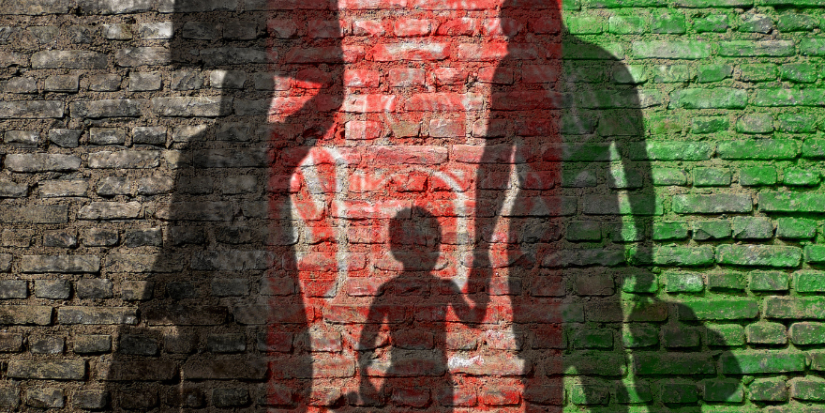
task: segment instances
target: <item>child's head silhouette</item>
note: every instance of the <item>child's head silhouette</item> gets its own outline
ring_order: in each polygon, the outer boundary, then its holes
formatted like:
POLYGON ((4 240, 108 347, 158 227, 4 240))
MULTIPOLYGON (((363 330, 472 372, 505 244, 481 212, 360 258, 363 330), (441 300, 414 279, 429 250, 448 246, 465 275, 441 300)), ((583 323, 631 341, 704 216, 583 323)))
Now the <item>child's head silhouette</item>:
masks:
POLYGON ((441 234, 441 228, 436 218, 425 209, 417 207, 399 211, 389 224, 391 251, 394 257, 403 264, 405 270, 430 271, 434 269, 438 259, 441 234))

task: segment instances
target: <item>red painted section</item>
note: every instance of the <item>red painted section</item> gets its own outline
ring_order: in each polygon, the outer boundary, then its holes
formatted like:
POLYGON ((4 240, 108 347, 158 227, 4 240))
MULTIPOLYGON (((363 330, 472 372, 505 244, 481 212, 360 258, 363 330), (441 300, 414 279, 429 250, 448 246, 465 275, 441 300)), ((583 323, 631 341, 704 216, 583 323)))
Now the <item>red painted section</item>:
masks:
MULTIPOLYGON (((272 68, 278 75, 271 108, 273 162, 270 189, 271 244, 274 254, 271 311, 275 315, 267 341, 271 354, 270 406, 305 411, 323 411, 346 404, 393 411, 525 410, 525 399, 534 398, 543 411, 553 410, 562 400, 560 376, 522 375, 533 370, 526 341, 556 349, 563 341, 560 328, 563 312, 556 299, 563 289, 553 277, 539 277, 535 251, 521 251, 529 216, 560 216, 564 210, 555 189, 560 181, 559 111, 565 98, 553 88, 561 73, 560 4, 518 4, 514 1, 344 0, 339 5, 315 0, 286 4, 275 0, 269 23, 272 68), (528 295, 520 286, 528 281, 539 294, 528 295)), ((552 239, 552 222, 545 221, 547 237, 552 239)))

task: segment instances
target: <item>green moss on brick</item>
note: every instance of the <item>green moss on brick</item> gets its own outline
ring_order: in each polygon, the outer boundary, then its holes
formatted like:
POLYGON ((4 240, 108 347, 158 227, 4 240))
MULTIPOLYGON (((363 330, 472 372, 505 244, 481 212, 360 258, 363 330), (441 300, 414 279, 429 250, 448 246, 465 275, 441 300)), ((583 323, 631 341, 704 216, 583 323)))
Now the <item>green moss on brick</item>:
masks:
POLYGON ((604 31, 605 22, 603 18, 600 17, 590 16, 575 17, 571 16, 564 20, 571 34, 598 34, 604 31))
POLYGON ((778 271, 754 271, 749 274, 749 290, 756 292, 768 292, 787 291, 789 288, 789 275, 786 273, 778 271))
POLYGON ((825 401, 825 381, 821 380, 799 379, 791 382, 791 398, 802 401, 819 402, 825 401))
POLYGON ((727 117, 717 116, 710 117, 696 117, 691 120, 691 132, 695 134, 703 134, 720 132, 728 130, 730 127, 730 123, 727 117))
POLYGON ((745 338, 744 327, 734 324, 706 324, 706 341, 709 347, 732 347, 743 346, 745 343, 745 338))
POLYGON ((571 402, 576 405, 604 405, 608 404, 610 396, 610 390, 607 386, 597 385, 575 385, 571 387, 571 402))
POLYGON ((666 404, 680 404, 695 403, 699 400, 697 388, 696 384, 691 382, 683 382, 681 383, 662 383, 660 389, 661 401, 666 404))
POLYGON ((820 21, 819 17, 805 14, 787 13, 779 16, 777 23, 777 27, 781 32, 810 31, 819 26, 820 21))
POLYGON ((765 299, 765 318, 772 319, 791 319, 798 320, 803 319, 816 320, 825 319, 825 301, 820 297, 770 297, 765 299))
POLYGON ((613 330, 607 329, 582 328, 580 329, 576 329, 570 336, 573 347, 577 349, 609 349, 613 348, 613 330))
POLYGON ((671 83, 686 82, 690 80, 690 73, 688 65, 659 65, 651 67, 650 72, 653 81, 659 83, 671 83))
POLYGON ((700 83, 707 83, 718 82, 731 77, 733 72, 733 67, 729 65, 717 64, 712 65, 703 65, 698 67, 697 72, 697 81, 700 83))
POLYGON ((772 64, 744 64, 740 66, 741 80, 748 82, 755 82, 772 81, 777 78, 778 69, 776 65, 772 64))
POLYGON ((752 345, 782 345, 787 343, 787 333, 786 328, 783 324, 774 322, 759 322, 747 326, 746 330, 747 342, 752 345))
POLYGON ((745 115, 739 118, 736 123, 736 128, 737 132, 747 134, 767 134, 773 132, 774 129, 773 124, 773 116, 769 114, 751 114, 745 115))
POLYGON ((719 156, 724 159, 740 159, 745 160, 749 159, 758 160, 781 159, 794 159, 799 153, 799 148, 797 142, 793 140, 779 139, 745 139, 741 140, 720 142, 718 149, 719 156))
POLYGON ((676 90, 670 94, 670 108, 701 109, 744 109, 747 105, 748 99, 747 92, 741 89, 727 88, 700 89, 688 88, 676 90))
POLYGON ((719 245, 716 250, 716 255, 717 261, 721 264, 746 266, 787 267, 796 267, 801 263, 802 253, 802 249, 797 247, 764 245, 719 245))
MULTIPOLYGON (((806 134, 816 132, 817 120, 813 116, 802 114, 789 113, 791 114, 778 114, 778 129, 783 132, 792 133, 801 133, 806 134)), ((805 147, 803 143, 803 156, 805 152, 805 147)))
POLYGON ((825 212, 825 194, 809 193, 785 193, 779 192, 767 191, 759 194, 759 209, 768 212, 804 212, 808 213, 815 212, 825 212))
POLYGON ((698 33, 711 32, 724 33, 730 26, 728 15, 720 14, 716 14, 701 18, 697 18, 694 20, 693 27, 698 33))
POLYGON ((732 173, 726 169, 718 168, 698 167, 693 170, 693 185, 698 187, 707 186, 729 186, 731 182, 732 173))
POLYGON ((810 186, 817 185, 820 181, 820 173, 815 170, 799 168, 788 168, 784 170, 783 183, 789 186, 810 186))
POLYGON ((693 221, 693 238, 698 241, 702 241, 715 240, 729 238, 731 234, 731 225, 729 221, 725 220, 715 220, 711 221, 693 221))
POLYGON ((684 170, 672 168, 652 168, 651 173, 651 180, 654 186, 683 186, 687 184, 687 175, 684 170))
POLYGON ((812 238, 816 235, 817 221, 812 219, 781 217, 776 220, 777 224, 777 237, 785 239, 808 239, 812 238))
POLYGON ((712 355, 703 353, 659 353, 645 354, 639 353, 634 359, 634 369, 636 374, 644 376, 657 375, 679 376, 690 375, 713 375, 716 371, 716 367, 712 355))
POLYGON ((788 390, 785 381, 780 379, 756 379, 748 387, 750 395, 749 399, 753 401, 770 402, 782 402, 788 400, 788 390))
POLYGON ((740 403, 744 400, 744 389, 739 380, 714 380, 716 379, 703 381, 701 385, 703 397, 702 397, 704 401, 711 402, 740 403))
POLYGON ((713 273, 707 274, 708 288, 711 291, 741 291, 745 289, 747 285, 744 275, 736 272, 725 272, 721 273, 713 273))
POLYGON ((802 146, 802 156, 806 158, 812 158, 816 159, 825 158, 825 139, 804 139, 802 146))
POLYGON ((653 259, 655 264, 662 265, 689 266, 702 266, 714 264, 714 252, 713 247, 709 246, 692 247, 674 246, 662 246, 654 249, 653 259))
POLYGON ((642 348, 654 346, 659 343, 659 328, 655 325, 647 323, 627 323, 623 325, 622 334, 622 341, 625 348, 642 348))
POLYGON ((763 240, 773 238, 773 224, 771 220, 766 218, 752 217, 734 217, 732 221, 732 230, 734 239, 741 240, 763 240))
POLYGON ((749 195, 719 193, 708 195, 678 195, 674 196, 672 205, 674 213, 681 214, 693 214, 746 213, 752 211, 753 207, 752 201, 749 195))
POLYGON ((805 262, 815 264, 820 264, 825 263, 825 245, 809 245, 804 248, 805 262))
POLYGON ((800 54, 808 56, 825 56, 825 38, 804 38, 800 40, 799 46, 799 50, 800 54))
POLYGON ((798 83, 814 83, 818 78, 818 67, 813 64, 785 64, 781 66, 780 73, 782 79, 798 83))
POLYGON ((818 271, 804 270, 806 271, 800 271, 794 274, 794 288, 797 293, 818 293, 825 292, 825 273, 818 271))
POLYGON ((762 167, 745 167, 740 170, 739 183, 743 186, 753 186, 774 185, 777 181, 777 169, 771 166, 766 166, 762 167))
POLYGON ((809 322, 800 322, 790 325, 789 333, 792 344, 805 346, 810 345, 820 345, 825 344, 825 323, 809 322))
POLYGON ((720 42, 719 55, 727 57, 779 57, 792 56, 795 52, 795 46, 793 41, 783 40, 768 40, 766 41, 726 41, 720 42))
POLYGON ((611 16, 608 20, 608 29, 610 33, 619 34, 641 34, 647 31, 648 25, 647 21, 643 16, 623 15, 619 15, 615 16, 611 16))
POLYGON ((730 298, 728 299, 701 299, 680 301, 678 318, 681 320, 693 321, 698 320, 736 320, 753 319, 757 317, 759 312, 758 301, 748 299, 730 298))
POLYGON ((685 16, 680 14, 662 14, 653 17, 651 23, 651 32, 658 34, 682 34, 686 32, 687 26, 685 16))
POLYGON ((697 273, 670 272, 665 274, 666 291, 673 293, 695 293, 702 292, 704 288, 704 281, 702 275, 697 273))
POLYGON ((757 374, 784 373, 804 371, 806 363, 805 355, 801 353, 790 353, 782 351, 750 351, 746 352, 738 352, 723 354, 720 360, 721 369, 723 374, 737 375, 740 374, 757 374))
POLYGON ((687 222, 680 222, 653 222, 653 228, 652 237, 654 241, 682 240, 688 238, 688 232, 689 228, 687 222))

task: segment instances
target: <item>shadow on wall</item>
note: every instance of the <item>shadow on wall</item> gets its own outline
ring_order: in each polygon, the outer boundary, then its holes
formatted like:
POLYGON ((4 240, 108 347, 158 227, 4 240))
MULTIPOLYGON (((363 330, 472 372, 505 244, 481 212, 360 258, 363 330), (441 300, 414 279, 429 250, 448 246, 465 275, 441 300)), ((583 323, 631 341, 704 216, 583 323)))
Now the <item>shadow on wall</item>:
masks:
MULTIPOLYGON (((157 121, 172 130, 172 151, 166 161, 175 184, 170 198, 159 200, 155 220, 165 231, 164 245, 152 258, 123 257, 117 270, 151 286, 139 296, 139 324, 120 329, 108 372, 112 410, 188 409, 200 407, 309 410, 319 402, 313 373, 335 359, 325 353, 311 358, 311 326, 321 317, 323 293, 318 294, 312 280, 299 280, 299 257, 307 247, 334 264, 333 238, 300 245, 291 206, 290 179, 315 144, 334 145, 344 138, 338 112, 343 102, 344 59, 337 3, 247 0, 242 13, 234 0, 177 0, 171 17, 174 29, 168 97, 151 100, 165 115, 157 121), (274 98, 281 111, 268 112, 274 98)), ((508 285, 504 306, 512 309, 512 344, 501 349, 501 356, 519 359, 514 383, 530 411, 560 411, 568 387, 567 403, 589 407, 610 405, 611 411, 623 411, 634 405, 697 406, 696 378, 705 379, 704 401, 742 401, 737 365, 727 363, 722 380, 717 367, 725 340, 702 325, 688 306, 659 300, 656 276, 650 271, 653 247, 649 235, 652 217, 663 213, 652 188, 650 164, 646 161, 641 104, 629 71, 608 52, 567 33, 555 3, 507 0, 501 8, 502 30, 507 34, 507 55, 496 63, 486 144, 475 182, 477 235, 468 297, 483 309, 495 280, 508 285), (562 378, 576 375, 576 385, 567 386, 562 378)), ((450 412, 459 397, 453 387, 472 371, 447 368, 445 325, 426 325, 405 318, 403 327, 413 332, 425 329, 436 338, 428 349, 438 364, 377 389, 363 379, 357 393, 332 402, 390 410, 422 386, 450 397, 430 396, 417 408, 450 412)), ((394 291, 400 281, 444 288, 412 288, 401 299, 413 305, 428 300, 459 309, 466 305, 451 282, 432 279, 425 261, 406 262, 404 271, 384 287, 394 291)), ((409 222, 393 220, 397 228, 436 228, 430 211, 415 209, 409 222)), ((368 376, 372 346, 363 345, 356 374, 368 376)), ((405 347, 403 334, 390 335, 387 345, 394 356, 405 347)), ((395 299, 390 293, 377 297, 368 317, 379 319, 383 300, 395 299)), ((400 357, 391 357, 390 372, 406 369, 400 357)), ((359 342, 373 341, 371 328, 365 328, 359 342)), ((408 244, 399 241, 392 252, 401 254, 408 244)), ((472 329, 484 326, 468 316, 472 329)), ((501 310, 490 306, 482 316, 501 310)))
POLYGON ((152 100, 151 104, 162 108, 164 116, 157 123, 169 126, 172 140, 167 164, 175 185, 170 198, 157 201, 156 224, 165 228, 164 245, 150 261, 140 261, 140 257, 124 258, 119 271, 136 273, 133 277, 150 283, 139 304, 139 324, 121 329, 116 336, 116 350, 108 370, 112 410, 180 409, 213 406, 219 408, 249 407, 264 411, 268 405, 291 406, 294 400, 309 400, 313 367, 309 353, 308 316, 298 285, 294 246, 298 239, 291 220, 288 191, 278 177, 288 177, 318 139, 336 130, 332 120, 342 99, 342 56, 339 36, 314 36, 296 30, 301 22, 317 21, 330 33, 340 33, 335 3, 246 1, 242 12, 238 12, 238 0, 175 0, 173 13, 158 16, 162 20, 172 20, 174 36, 170 43, 172 59, 167 97, 152 100), (297 109, 272 124, 268 110, 273 98, 289 96, 289 83, 309 83, 299 96, 290 97, 297 109), (286 365, 291 374, 279 381, 283 387, 268 388, 286 365), (321 75, 322 89, 312 89, 321 75))

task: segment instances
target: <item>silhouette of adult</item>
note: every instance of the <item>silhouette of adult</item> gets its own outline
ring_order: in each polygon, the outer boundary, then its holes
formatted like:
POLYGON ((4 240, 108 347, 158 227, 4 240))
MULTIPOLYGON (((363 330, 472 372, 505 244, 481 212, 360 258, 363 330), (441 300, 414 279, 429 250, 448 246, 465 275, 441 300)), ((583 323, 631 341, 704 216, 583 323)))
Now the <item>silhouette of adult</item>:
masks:
MULTIPOLYGON (((526 411, 561 411, 564 402, 590 408, 609 404, 613 412, 626 410, 633 404, 677 406, 681 403, 696 403, 698 399, 674 399, 657 379, 709 379, 717 376, 717 361, 725 340, 699 322, 689 307, 657 298, 661 286, 652 270, 654 246, 649 234, 653 217, 664 213, 655 193, 646 149, 641 100, 632 75, 620 61, 622 50, 610 52, 571 34, 563 24, 561 1, 505 0, 499 12, 502 38, 489 40, 491 44, 506 42, 506 55, 496 62, 485 147, 476 178, 477 209, 476 220, 481 241, 474 255, 474 272, 478 279, 488 279, 505 268, 511 289, 513 348, 524 367, 520 377, 526 411), (652 389, 659 385, 662 402, 654 400, 652 389), (575 376, 573 385, 565 384, 565 376, 575 376)), ((742 392, 735 384, 714 396, 716 401, 742 392)), ((727 372, 736 372, 738 367, 729 364, 727 372)))
POLYGON ((453 386, 447 364, 447 324, 444 319, 428 320, 417 315, 413 317, 399 317, 405 310, 427 308, 444 315, 450 308, 462 320, 469 319, 472 307, 453 281, 433 275, 439 255, 441 230, 438 220, 422 207, 399 211, 389 223, 390 247, 393 257, 403 264, 403 272, 381 285, 371 306, 359 340, 360 397, 362 401, 372 401, 379 406, 388 401, 396 408, 404 407, 443 412, 450 411, 453 398, 453 386), (380 338, 380 333, 386 329, 390 340, 385 343, 380 338), (372 382, 377 379, 384 381, 378 389, 372 382))
POLYGON ((171 23, 169 79, 164 92, 169 100, 153 99, 154 125, 168 128, 169 137, 165 178, 172 177, 171 191, 146 197, 158 207, 151 221, 164 229, 163 245, 153 245, 150 260, 131 260, 122 267, 147 287, 124 304, 138 307, 138 324, 120 328, 114 336, 115 350, 104 373, 111 399, 108 407, 116 411, 133 410, 246 407, 258 411, 274 408, 308 409, 313 387, 313 367, 309 331, 313 309, 313 299, 303 300, 295 248, 298 239, 290 199, 289 179, 313 146, 327 144, 338 135, 334 120, 343 99, 343 58, 337 1, 218 1, 176 0, 158 17, 171 23))

